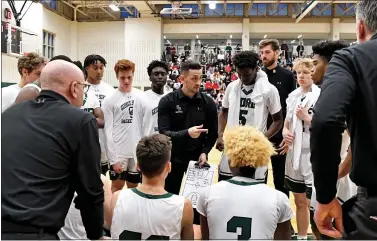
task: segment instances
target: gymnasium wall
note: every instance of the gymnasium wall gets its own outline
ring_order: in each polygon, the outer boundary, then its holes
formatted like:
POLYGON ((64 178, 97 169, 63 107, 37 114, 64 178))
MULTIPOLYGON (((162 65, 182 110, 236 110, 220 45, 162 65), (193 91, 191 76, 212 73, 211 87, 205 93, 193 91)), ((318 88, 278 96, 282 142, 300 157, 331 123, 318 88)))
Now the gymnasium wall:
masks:
MULTIPOLYGON (((71 32, 70 30, 72 22, 58 15, 43 7, 43 5, 33 3, 21 21, 21 27, 26 30, 37 34, 38 36, 29 35, 22 33, 22 52, 36 52, 42 55, 43 37, 43 30, 55 34, 55 46, 54 51, 55 55, 61 54, 70 55, 71 45, 71 32)), ((20 77, 17 68, 17 62, 18 58, 2 54, 2 82, 9 83, 17 83, 20 77)), ((24 1, 15 1, 15 7, 19 12, 24 2, 24 1)), ((5 8, 10 8, 8 2, 2 0, 2 10, 5 8)), ((11 24, 15 25, 15 20, 11 19, 11 24)), ((26 3, 26 9, 30 3, 26 3)))
MULTIPOLYGON (((130 19, 126 21, 112 22, 72 22, 44 8, 42 4, 33 3, 22 21, 22 27, 39 35, 35 37, 23 34, 23 52, 29 52, 34 51, 42 54, 43 39, 43 30, 55 34, 55 55, 62 54, 70 56, 74 60, 79 60, 83 62, 87 55, 95 53, 102 55, 108 62, 104 77, 104 81, 116 87, 117 83, 113 69, 116 61, 123 58, 128 58, 135 62, 138 66, 135 76, 135 86, 149 85, 145 69, 148 63, 152 60, 158 58, 162 50, 162 34, 172 34, 176 35, 210 33, 242 33, 244 29, 243 21, 232 19, 222 19, 220 23, 217 19, 209 20, 190 20, 174 21, 164 20, 164 22, 143 22, 151 19, 130 19)), ((264 23, 257 19, 251 19, 247 24, 251 36, 257 33, 270 35, 278 33, 299 33, 305 36, 315 33, 320 33, 331 36, 332 26, 331 20, 312 23, 308 20, 304 20, 297 24, 288 19, 279 21, 265 18, 264 23)), ((2 82, 17 82, 19 77, 16 67, 17 59, 3 54, 2 73, 2 82)), ((341 20, 337 28, 341 36, 348 35, 353 37, 356 30, 354 22, 345 22, 341 20)), ((22 7, 23 1, 15 1, 18 10, 22 7)), ((2 10, 9 6, 6 1, 2 1, 2 10)))
POLYGON ((124 22, 84 22, 78 23, 77 46, 78 53, 77 54, 77 59, 81 61, 84 65, 84 60, 87 55, 94 54, 98 54, 102 56, 106 59, 107 63, 107 68, 106 66, 103 80, 113 86, 118 86, 118 85, 113 68, 117 61, 125 57, 125 31, 124 22))
POLYGON ((42 29, 55 35, 55 40, 54 55, 70 55, 71 48, 72 42, 71 37, 71 33, 70 29, 73 22, 68 20, 67 19, 56 14, 46 8, 43 8, 42 21, 42 29))

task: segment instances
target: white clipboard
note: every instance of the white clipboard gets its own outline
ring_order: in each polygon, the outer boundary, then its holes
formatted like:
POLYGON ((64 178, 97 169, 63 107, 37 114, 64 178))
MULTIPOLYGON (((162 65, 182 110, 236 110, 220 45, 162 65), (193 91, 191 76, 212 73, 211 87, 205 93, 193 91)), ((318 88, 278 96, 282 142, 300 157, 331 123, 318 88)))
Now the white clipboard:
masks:
POLYGON ((217 165, 208 165, 201 167, 198 166, 197 161, 190 161, 187 169, 182 193, 181 195, 185 197, 191 201, 193 208, 197 208, 197 203, 201 190, 212 185, 215 174, 216 168, 217 170, 217 165))

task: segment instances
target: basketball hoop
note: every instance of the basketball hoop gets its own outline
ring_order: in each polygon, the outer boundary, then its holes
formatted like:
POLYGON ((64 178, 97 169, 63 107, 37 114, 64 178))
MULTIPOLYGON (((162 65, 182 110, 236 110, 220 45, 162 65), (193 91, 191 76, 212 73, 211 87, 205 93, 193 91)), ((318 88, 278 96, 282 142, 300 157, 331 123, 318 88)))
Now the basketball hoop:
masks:
POLYGON ((172 13, 174 13, 178 12, 178 11, 181 6, 181 5, 180 1, 172 1, 172 13))

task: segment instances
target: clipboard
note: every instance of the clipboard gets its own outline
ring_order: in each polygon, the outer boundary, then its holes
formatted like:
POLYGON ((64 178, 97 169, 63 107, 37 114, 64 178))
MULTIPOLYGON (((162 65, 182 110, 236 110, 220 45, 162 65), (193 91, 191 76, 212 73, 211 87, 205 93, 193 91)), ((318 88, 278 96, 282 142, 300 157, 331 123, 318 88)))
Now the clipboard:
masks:
POLYGON ((202 190, 212 185, 214 181, 215 173, 216 173, 217 165, 205 163, 203 166, 199 167, 199 162, 195 161, 190 161, 187 169, 186 174, 184 181, 183 190, 181 195, 185 197, 191 201, 193 208, 197 208, 197 203, 199 199, 200 193, 202 190))

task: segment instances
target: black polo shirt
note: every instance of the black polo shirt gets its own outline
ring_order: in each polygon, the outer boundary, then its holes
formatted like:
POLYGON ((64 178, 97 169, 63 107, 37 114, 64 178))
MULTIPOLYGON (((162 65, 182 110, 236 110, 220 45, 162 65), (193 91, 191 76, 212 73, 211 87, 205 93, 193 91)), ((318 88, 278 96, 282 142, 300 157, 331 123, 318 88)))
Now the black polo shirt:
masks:
MULTIPOLYGON (((292 72, 278 65, 277 66, 277 67, 273 69, 270 70, 264 67, 263 69, 266 73, 268 77, 269 82, 274 85, 277 89, 279 93, 282 110, 283 118, 285 118, 286 114, 286 100, 291 92, 296 89, 296 82, 294 78, 294 76, 292 72)), ((270 139, 275 144, 280 144, 283 138, 282 135, 282 129, 280 129, 278 133, 270 139)), ((268 127, 273 123, 271 116, 269 116, 268 121, 268 127)))
POLYGON ((104 212, 103 208, 104 196, 103 186, 100 176, 100 159, 101 153, 96 120, 93 115, 70 105, 66 98, 56 92, 43 90, 37 100, 31 100, 14 105, 2 113, 2 130, 1 134, 2 148, 2 168, 1 172, 2 186, 2 220, 11 221, 21 225, 33 226, 37 228, 43 228, 48 232, 57 233, 64 225, 65 218, 72 201, 73 196, 76 191, 78 196, 75 202, 77 208, 81 209, 81 216, 89 239, 98 239, 102 237, 102 229, 104 221, 104 212))
POLYGON ((185 96, 181 89, 180 89, 163 96, 159 102, 158 111, 158 124, 159 132, 172 138, 172 161, 187 163, 191 160, 198 160, 201 153, 209 153, 217 140, 218 126, 217 110, 215 102, 212 98, 201 92, 198 93, 192 98, 185 96), (198 126, 204 124, 203 128, 208 129, 208 134, 202 133, 199 138, 195 139, 191 138, 188 133, 188 129, 194 126, 198 126))

